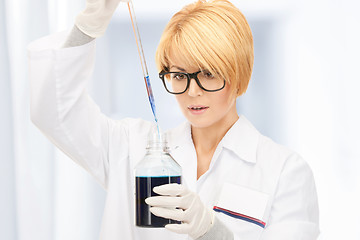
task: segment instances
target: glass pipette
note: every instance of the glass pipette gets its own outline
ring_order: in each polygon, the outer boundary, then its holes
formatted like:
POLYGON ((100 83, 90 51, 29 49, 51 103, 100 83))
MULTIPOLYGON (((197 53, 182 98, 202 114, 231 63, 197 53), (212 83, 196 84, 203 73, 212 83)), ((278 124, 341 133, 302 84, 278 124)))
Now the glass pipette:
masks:
POLYGON ((134 34, 140 59, 141 66, 145 83, 150 104, 157 126, 158 133, 160 138, 160 135, 158 121, 156 114, 156 110, 154 97, 153 94, 149 76, 147 66, 143 49, 140 35, 139 30, 137 24, 135 13, 133 5, 132 0, 131 0, 127 3, 134 34))

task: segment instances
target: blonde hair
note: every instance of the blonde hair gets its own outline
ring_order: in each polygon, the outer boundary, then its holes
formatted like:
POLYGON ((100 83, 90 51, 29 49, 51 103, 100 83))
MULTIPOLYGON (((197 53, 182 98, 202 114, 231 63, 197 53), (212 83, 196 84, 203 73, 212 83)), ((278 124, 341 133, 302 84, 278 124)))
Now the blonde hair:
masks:
POLYGON ((181 58, 188 66, 196 64, 201 69, 206 69, 213 73, 217 74, 229 83, 233 95, 238 96, 242 95, 246 90, 251 77, 254 59, 253 46, 253 39, 251 30, 243 14, 233 4, 226 0, 199 0, 196 2, 188 5, 174 15, 166 26, 159 43, 156 53, 156 63, 159 71, 169 71, 170 57, 171 53, 179 54, 181 58))

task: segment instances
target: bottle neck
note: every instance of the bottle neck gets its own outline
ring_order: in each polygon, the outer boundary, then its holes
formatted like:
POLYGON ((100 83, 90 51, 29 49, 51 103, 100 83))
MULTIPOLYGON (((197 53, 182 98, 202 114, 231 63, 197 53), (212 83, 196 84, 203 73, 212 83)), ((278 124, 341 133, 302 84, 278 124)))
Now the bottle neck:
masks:
POLYGON ((149 142, 147 148, 147 152, 159 152, 168 153, 168 148, 166 143, 164 142, 149 142))
POLYGON ((148 153, 156 153, 154 152, 161 153, 168 153, 167 140, 167 139, 165 134, 159 134, 159 132, 155 131, 154 131, 148 135, 147 148, 146 148, 148 153))

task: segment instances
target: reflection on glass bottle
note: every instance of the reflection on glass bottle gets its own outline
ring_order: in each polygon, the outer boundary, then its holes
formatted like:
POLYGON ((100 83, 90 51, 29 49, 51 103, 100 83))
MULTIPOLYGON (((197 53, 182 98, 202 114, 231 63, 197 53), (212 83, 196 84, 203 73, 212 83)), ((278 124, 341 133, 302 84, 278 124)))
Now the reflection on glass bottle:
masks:
POLYGON ((141 227, 147 227, 156 228, 163 227, 167 224, 176 223, 180 223, 180 222, 155 216, 149 211, 150 207, 145 203, 145 199, 152 196, 157 196, 157 194, 152 191, 154 187, 165 184, 172 183, 181 183, 181 177, 182 171, 180 166, 172 157, 169 153, 166 140, 164 135, 159 136, 157 132, 150 135, 148 141, 147 152, 143 160, 139 162, 135 168, 135 194, 136 226, 141 227))

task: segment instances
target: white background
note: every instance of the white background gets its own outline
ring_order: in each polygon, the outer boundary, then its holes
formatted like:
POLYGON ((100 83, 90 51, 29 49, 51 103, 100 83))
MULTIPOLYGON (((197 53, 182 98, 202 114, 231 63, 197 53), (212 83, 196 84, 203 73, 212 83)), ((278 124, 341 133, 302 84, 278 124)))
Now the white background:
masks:
MULTIPOLYGON (((360 206, 360 141, 359 82, 360 2, 353 0, 318 0, 314 1, 256 0, 232 1, 246 16, 253 31, 255 46, 255 62, 253 76, 246 94, 238 99, 238 113, 246 115, 262 133, 295 150, 307 160, 313 170, 316 179, 320 207, 321 239, 360 239, 360 206)), ((27 67, 26 45, 37 38, 72 27, 76 14, 85 6, 85 0, 31 0, 0 0, 0 209, 0 239, 11 240, 46 240, 50 239, 85 240, 98 239, 105 193, 89 175, 52 146, 29 121, 29 90, 27 67)), ((97 40, 97 60, 94 78, 89 87, 93 97, 105 113, 115 118, 127 116, 152 120, 126 4, 121 3, 105 36, 97 40)), ((154 92, 161 127, 165 129, 175 126, 184 120, 176 106, 175 100, 165 92, 158 77, 154 62, 154 55, 162 30, 172 14, 191 0, 134 0, 134 4, 154 92)))

